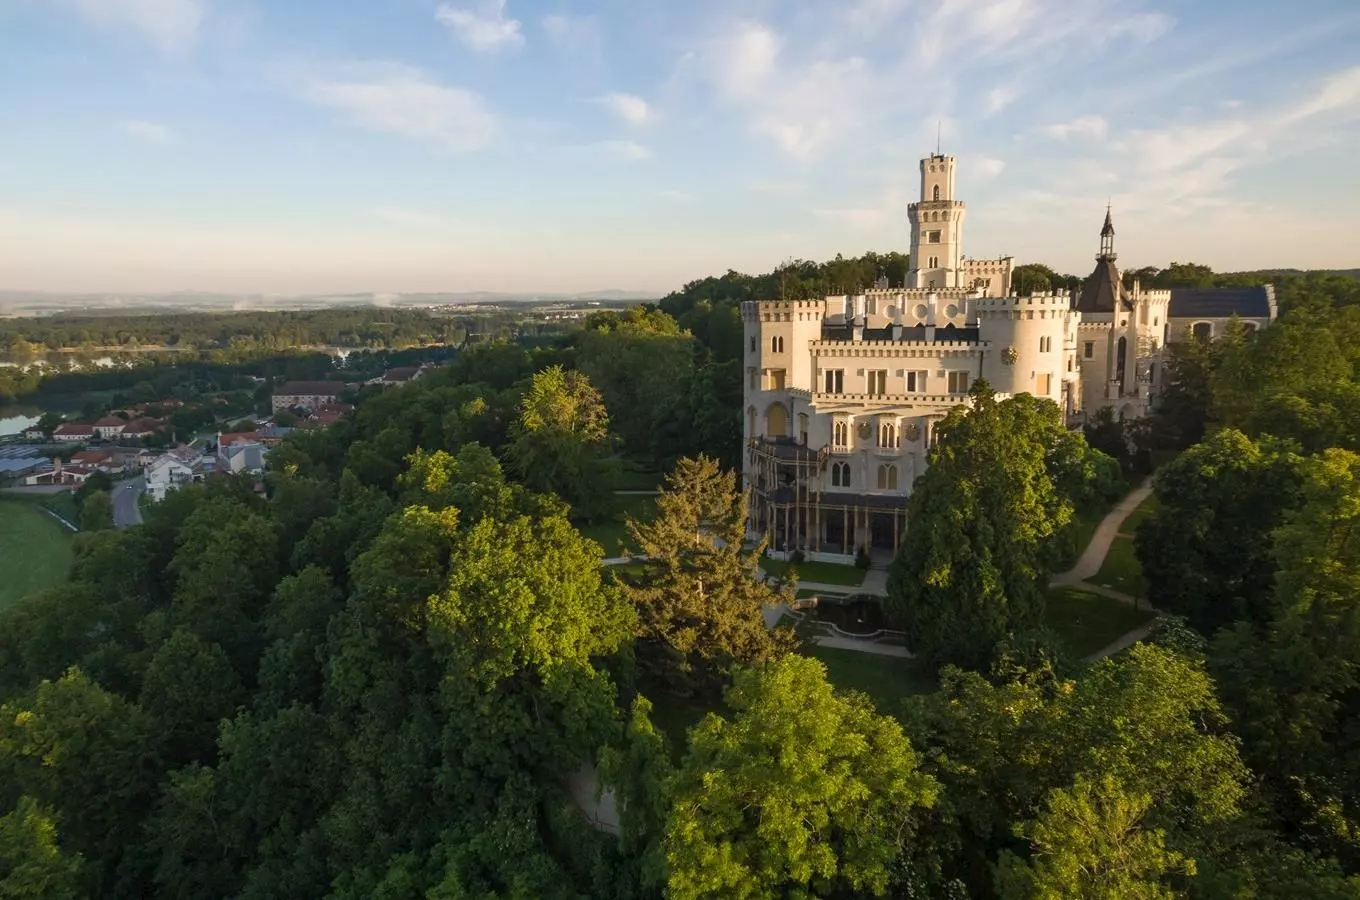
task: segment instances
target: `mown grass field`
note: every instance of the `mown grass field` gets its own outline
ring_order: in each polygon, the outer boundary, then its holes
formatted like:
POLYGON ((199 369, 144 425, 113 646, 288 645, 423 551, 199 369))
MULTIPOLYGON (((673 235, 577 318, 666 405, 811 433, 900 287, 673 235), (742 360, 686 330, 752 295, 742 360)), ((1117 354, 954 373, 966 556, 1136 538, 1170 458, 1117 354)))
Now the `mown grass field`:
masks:
POLYGON ((72 558, 70 533, 35 503, 0 499, 0 608, 65 580, 72 558))
POLYGON ((854 566, 830 563, 807 561, 794 565, 767 557, 761 561, 761 567, 767 574, 783 578, 787 577, 791 569, 795 571, 799 581, 849 586, 858 586, 862 584, 867 571, 854 566))
POLYGON ((626 519, 630 516, 640 521, 650 521, 655 512, 655 497, 644 495, 618 495, 618 513, 607 521, 577 526, 582 534, 600 544, 607 558, 630 555, 636 551, 626 525, 626 519))
POLYGON ((1114 539, 1098 573, 1088 581, 1091 583, 1116 590, 1134 597, 1147 597, 1147 586, 1136 555, 1133 538, 1121 535, 1114 539))

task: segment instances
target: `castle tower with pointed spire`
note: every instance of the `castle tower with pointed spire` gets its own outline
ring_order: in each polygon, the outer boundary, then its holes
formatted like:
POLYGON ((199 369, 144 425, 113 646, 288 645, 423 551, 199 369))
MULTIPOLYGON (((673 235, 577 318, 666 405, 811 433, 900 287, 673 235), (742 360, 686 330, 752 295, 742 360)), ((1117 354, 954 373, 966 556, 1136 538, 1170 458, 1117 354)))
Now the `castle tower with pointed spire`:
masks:
POLYGON ((1115 232, 1112 222, 1111 205, 1107 203, 1107 211, 1103 227, 1101 231, 1101 241, 1099 259, 1106 259, 1113 261, 1117 258, 1114 249, 1114 240, 1115 232))

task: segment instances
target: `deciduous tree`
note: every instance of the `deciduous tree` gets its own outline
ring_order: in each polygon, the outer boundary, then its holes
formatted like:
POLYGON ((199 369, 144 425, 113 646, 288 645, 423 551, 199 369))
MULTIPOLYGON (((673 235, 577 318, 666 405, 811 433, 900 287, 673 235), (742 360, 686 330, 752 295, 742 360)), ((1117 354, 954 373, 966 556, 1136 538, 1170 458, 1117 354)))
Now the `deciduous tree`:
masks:
POLYGON ((866 695, 833 692, 820 661, 788 654, 761 667, 740 672, 727 696, 731 720, 712 713, 691 732, 689 751, 675 779, 673 805, 667 831, 668 895, 675 899, 731 897, 754 898, 857 896, 887 896, 902 873, 910 870, 915 830, 936 800, 938 784, 919 769, 916 755, 895 719, 877 714, 866 695))

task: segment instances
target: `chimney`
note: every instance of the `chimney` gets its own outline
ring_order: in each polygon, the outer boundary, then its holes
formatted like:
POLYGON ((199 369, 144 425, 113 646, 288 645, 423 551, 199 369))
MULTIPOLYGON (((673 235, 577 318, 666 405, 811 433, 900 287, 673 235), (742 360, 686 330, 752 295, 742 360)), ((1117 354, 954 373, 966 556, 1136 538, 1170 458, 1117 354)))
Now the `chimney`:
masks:
POLYGON ((52 462, 54 474, 60 474, 62 470, 62 460, 59 456, 52 458, 52 462))

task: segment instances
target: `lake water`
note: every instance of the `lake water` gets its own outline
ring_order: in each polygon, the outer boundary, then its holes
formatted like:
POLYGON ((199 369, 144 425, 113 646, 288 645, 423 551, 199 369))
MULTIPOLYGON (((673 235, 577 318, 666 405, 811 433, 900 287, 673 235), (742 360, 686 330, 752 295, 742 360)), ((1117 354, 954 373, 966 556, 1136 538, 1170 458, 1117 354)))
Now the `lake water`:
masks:
POLYGON ((0 407, 0 437, 6 437, 20 434, 25 429, 37 424, 41 415, 41 411, 33 408, 17 407, 0 407))

